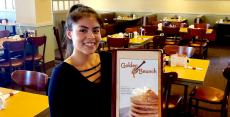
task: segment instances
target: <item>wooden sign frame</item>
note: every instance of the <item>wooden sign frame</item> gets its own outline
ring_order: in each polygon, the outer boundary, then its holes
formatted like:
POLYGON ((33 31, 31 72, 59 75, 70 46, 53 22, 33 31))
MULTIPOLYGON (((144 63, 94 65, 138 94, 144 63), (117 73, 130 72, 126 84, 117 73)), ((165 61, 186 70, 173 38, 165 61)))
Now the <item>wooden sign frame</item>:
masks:
MULTIPOLYGON (((131 102, 131 100, 133 101, 135 96, 137 96, 140 94, 146 94, 142 92, 145 92, 151 90, 155 95, 151 97, 156 97, 155 100, 157 99, 157 104, 158 111, 154 110, 153 114, 154 113, 158 115, 158 117, 162 117, 162 92, 161 87, 162 65, 162 51, 160 50, 151 50, 123 49, 119 49, 117 50, 113 50, 113 57, 112 61, 113 63, 112 74, 113 72, 112 79, 112 117, 130 117, 130 113, 131 115, 135 111, 131 110, 134 108, 133 104, 135 103, 131 102)), ((151 111, 150 114, 153 110, 149 111, 151 111)))

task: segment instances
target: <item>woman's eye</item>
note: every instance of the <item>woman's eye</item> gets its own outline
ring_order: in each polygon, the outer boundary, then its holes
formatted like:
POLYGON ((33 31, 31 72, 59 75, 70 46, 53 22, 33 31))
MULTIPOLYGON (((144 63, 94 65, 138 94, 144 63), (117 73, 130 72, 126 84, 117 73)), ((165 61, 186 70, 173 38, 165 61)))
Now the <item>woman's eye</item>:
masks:
POLYGON ((87 30, 85 29, 80 29, 80 32, 87 32, 87 30))
POLYGON ((99 33, 101 31, 98 29, 93 30, 94 33, 99 33))

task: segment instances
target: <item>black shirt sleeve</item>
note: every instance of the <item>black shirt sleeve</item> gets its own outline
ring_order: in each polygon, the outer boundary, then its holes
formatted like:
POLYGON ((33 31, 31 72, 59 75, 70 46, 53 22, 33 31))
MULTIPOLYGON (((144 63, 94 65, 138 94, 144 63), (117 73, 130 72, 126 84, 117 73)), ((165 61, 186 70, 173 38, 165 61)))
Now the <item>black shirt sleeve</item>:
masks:
POLYGON ((49 103, 50 113, 51 117, 62 117, 66 116, 63 114, 67 113, 67 108, 69 108, 67 104, 66 103, 65 98, 68 97, 65 90, 65 82, 63 76, 64 76, 62 70, 62 64, 61 64, 54 68, 52 73, 48 90, 49 103))

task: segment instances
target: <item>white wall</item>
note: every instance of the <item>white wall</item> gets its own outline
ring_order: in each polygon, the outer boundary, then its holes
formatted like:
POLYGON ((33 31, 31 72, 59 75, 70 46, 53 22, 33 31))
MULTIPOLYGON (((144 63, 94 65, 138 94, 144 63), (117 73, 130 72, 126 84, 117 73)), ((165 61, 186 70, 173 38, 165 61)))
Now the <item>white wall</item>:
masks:
POLYGON ((204 14, 230 14, 230 1, 228 0, 81 0, 81 4, 82 3, 91 7, 92 7, 97 10, 106 11, 124 11, 145 12, 164 13, 185 13, 204 14))
POLYGON ((16 14, 16 22, 23 24, 32 25, 36 24, 35 4, 35 0, 15 0, 15 6, 16 10, 15 8, 16 14))

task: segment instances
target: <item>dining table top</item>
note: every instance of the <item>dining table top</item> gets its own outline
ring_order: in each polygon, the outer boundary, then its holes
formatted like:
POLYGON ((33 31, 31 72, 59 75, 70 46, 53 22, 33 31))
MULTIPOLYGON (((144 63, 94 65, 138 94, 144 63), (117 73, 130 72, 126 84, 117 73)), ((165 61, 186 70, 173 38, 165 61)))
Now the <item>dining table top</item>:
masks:
MULTIPOLYGON (((182 33, 188 33, 188 27, 180 27, 180 28, 179 32, 182 33)), ((211 28, 207 29, 206 30, 206 34, 211 34, 213 31, 213 29, 209 29, 211 28)), ((158 27, 158 31, 162 32, 163 31, 161 26, 161 28, 159 27, 158 27)))
POLYGON ((187 83, 202 84, 204 82, 205 78, 208 68, 210 62, 209 60, 199 59, 189 58, 188 61, 189 61, 187 65, 187 67, 177 66, 172 66, 166 65, 164 68, 164 72, 177 72, 178 76, 178 80, 183 82, 187 83))
MULTIPOLYGON (((188 33, 188 28, 184 27, 181 27, 180 30, 181 33, 188 33)), ((206 29, 206 34, 211 34, 213 30, 214 29, 206 29)))
MULTIPOLYGON (((48 101, 48 96, 36 94, 20 91, 19 92, 10 97, 6 99, 5 104, 5 108, 1 110, 0 111, 0 117, 33 117, 41 114, 41 113, 49 108, 48 101)), ((0 96, 5 94, 9 93, 17 91, 16 90, 5 88, 0 87, 0 90, 1 94, 0 96)))
MULTIPOLYGON (((152 40, 154 36, 142 35, 144 36, 139 36, 132 38, 130 38, 129 43, 133 45, 143 45, 147 43, 151 40, 152 40)), ((120 38, 119 35, 120 34, 115 34, 111 35, 111 37, 120 38)), ((103 42, 107 42, 107 37, 104 37, 100 40, 103 42)))
POLYGON ((182 22, 186 22, 188 20, 185 18, 165 18, 159 21, 173 22, 180 22, 178 23, 182 22))

